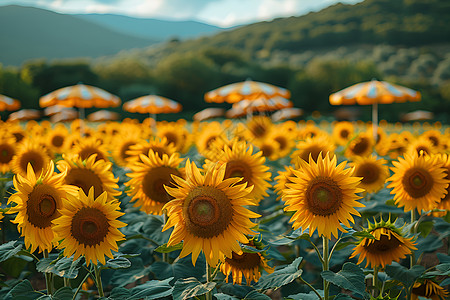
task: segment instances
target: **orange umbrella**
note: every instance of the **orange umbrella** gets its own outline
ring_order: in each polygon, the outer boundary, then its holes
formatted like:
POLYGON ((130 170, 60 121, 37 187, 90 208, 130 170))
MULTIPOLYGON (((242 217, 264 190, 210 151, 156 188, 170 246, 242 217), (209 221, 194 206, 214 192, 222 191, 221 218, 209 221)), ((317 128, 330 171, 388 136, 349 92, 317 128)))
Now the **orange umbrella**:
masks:
POLYGON ((11 111, 19 109, 21 106, 20 101, 17 100, 9 97, 5 95, 0 94, 0 111, 4 111, 6 110, 11 111))
POLYGON ((21 120, 35 120, 40 118, 41 117, 41 113, 39 110, 33 109, 23 109, 16 112, 10 114, 8 120, 12 121, 21 120))
POLYGON ((117 120, 120 118, 120 114, 119 113, 106 110, 99 110, 99 111, 92 113, 87 116, 88 121, 94 122, 113 121, 117 120))
POLYGON ((279 87, 266 83, 254 81, 248 79, 247 81, 241 82, 231 84, 218 88, 206 93, 204 97, 207 102, 216 102, 221 103, 226 102, 231 103, 235 103, 245 99, 252 100, 261 98, 268 99, 273 97, 278 96, 286 98, 290 98, 290 92, 286 89, 279 87))
POLYGON ((225 115, 225 109, 221 108, 206 108, 194 114, 193 119, 196 121, 202 121, 207 120, 212 118, 221 117, 225 115))
POLYGON ((405 114, 401 116, 401 119, 403 122, 416 121, 434 120, 434 116, 433 112, 421 110, 415 110, 417 111, 410 112, 405 114))
POLYGON ((45 108, 44 111, 44 115, 48 116, 52 116, 56 114, 64 111, 71 110, 76 111, 72 108, 66 107, 67 106, 57 105, 53 105, 55 106, 50 106, 45 108))
POLYGON ((238 108, 232 108, 228 110, 227 110, 225 114, 226 117, 229 118, 239 118, 245 116, 247 113, 244 111, 238 108))
POLYGON ((233 104, 233 108, 243 110, 244 112, 251 113, 255 111, 272 111, 290 107, 294 106, 293 105, 292 101, 285 98, 279 96, 275 96, 275 97, 267 99, 263 98, 259 98, 254 100, 245 99, 237 103, 233 104))
POLYGON ((69 122, 78 119, 78 113, 76 110, 72 109, 66 109, 54 114, 50 117, 50 122, 56 123, 59 122, 69 122))
POLYGON ((290 107, 292 108, 286 108, 279 110, 276 112, 271 116, 274 123, 275 122, 276 122, 284 120, 296 118, 301 116, 305 113, 304 112, 302 109, 298 108, 290 107))
POLYGON ((329 100, 332 105, 350 105, 354 104, 365 105, 372 105, 372 118, 374 139, 376 139, 377 135, 378 115, 378 104, 387 104, 395 102, 418 101, 421 99, 421 93, 411 89, 384 81, 379 81, 374 79, 367 82, 362 82, 351 86, 330 95, 329 100))

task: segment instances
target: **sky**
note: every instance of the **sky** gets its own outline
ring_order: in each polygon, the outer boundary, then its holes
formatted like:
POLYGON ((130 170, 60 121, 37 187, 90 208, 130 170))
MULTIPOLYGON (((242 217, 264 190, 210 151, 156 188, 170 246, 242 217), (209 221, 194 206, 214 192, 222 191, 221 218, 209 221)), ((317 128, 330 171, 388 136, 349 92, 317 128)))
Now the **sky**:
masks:
POLYGON ((37 7, 51 10, 62 13, 109 13, 125 15, 135 17, 154 18, 168 20, 194 20, 223 27, 245 24, 266 20, 271 20, 278 17, 300 16, 312 11, 317 11, 338 2, 354 4, 363 0, 0 0, 0 6, 12 4, 37 7))

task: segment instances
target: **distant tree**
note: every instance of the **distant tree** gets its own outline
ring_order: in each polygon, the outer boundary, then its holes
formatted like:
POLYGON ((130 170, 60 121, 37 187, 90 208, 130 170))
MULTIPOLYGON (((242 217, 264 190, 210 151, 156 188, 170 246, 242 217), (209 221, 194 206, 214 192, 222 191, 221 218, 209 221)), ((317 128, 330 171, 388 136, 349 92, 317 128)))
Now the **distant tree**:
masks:
POLYGON ((3 68, 0 63, 0 93, 10 97, 18 99, 21 103, 22 108, 38 108, 39 91, 31 86, 21 78, 20 73, 14 68, 3 68))

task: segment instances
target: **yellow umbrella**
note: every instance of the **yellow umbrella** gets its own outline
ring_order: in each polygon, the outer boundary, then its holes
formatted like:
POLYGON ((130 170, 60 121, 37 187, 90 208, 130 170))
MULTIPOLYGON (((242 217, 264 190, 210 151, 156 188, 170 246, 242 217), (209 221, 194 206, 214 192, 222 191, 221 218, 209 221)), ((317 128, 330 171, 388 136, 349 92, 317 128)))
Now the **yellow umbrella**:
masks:
POLYGON ((398 85, 383 81, 374 80, 366 82, 362 82, 351 86, 330 95, 329 100, 332 105, 350 105, 354 104, 365 105, 372 105, 372 112, 373 134, 376 141, 377 136, 378 114, 378 104, 387 104, 395 102, 420 101, 421 97, 420 92, 398 85))

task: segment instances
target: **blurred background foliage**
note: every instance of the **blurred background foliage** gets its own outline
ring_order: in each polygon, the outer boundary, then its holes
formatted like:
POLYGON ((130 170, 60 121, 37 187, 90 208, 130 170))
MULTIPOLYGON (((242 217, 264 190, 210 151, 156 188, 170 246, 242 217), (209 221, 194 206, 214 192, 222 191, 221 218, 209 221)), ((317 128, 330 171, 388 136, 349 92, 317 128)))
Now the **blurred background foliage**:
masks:
MULTIPOLYGON (((204 103, 203 96, 205 92, 223 85, 248 79, 270 83, 291 89, 294 106, 302 108, 307 112, 319 111, 323 114, 330 113, 340 107, 332 107, 327 100, 330 94, 360 81, 367 81, 374 78, 404 85, 421 92, 423 96, 422 102, 395 104, 386 109, 380 108, 380 117, 393 122, 398 120, 400 113, 420 109, 432 111, 440 121, 450 122, 450 27, 446 23, 450 14, 450 2, 435 0, 424 1, 414 0, 391 1, 387 0, 368 0, 354 5, 337 4, 318 12, 299 17, 281 18, 240 27, 208 37, 184 41, 174 38, 164 43, 147 48, 123 51, 113 56, 91 59, 49 61, 43 60, 29 61, 16 68, 0 66, 0 93, 22 100, 23 108, 38 108, 38 97, 58 88, 82 82, 100 87, 119 96, 124 102, 145 94, 157 94, 171 98, 182 103, 184 112, 192 114, 204 108, 214 106, 230 107, 226 105, 204 103)), ((370 107, 362 107, 362 118, 370 119, 370 107)), ((123 116, 139 116, 122 113, 123 116)))

